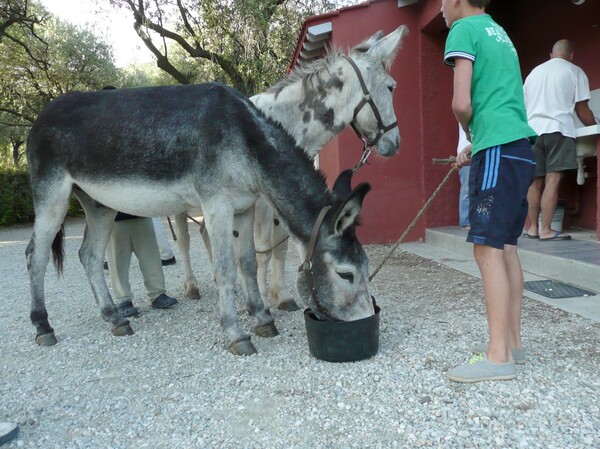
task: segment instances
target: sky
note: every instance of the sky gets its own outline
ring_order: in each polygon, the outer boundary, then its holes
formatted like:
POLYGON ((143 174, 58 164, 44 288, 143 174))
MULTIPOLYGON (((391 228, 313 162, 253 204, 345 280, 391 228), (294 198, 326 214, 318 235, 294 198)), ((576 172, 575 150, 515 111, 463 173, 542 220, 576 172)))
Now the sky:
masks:
POLYGON ((105 36, 107 41, 112 45, 115 58, 115 64, 119 67, 124 67, 130 64, 141 63, 152 61, 153 56, 140 39, 133 28, 133 18, 131 13, 114 11, 108 16, 104 14, 96 14, 94 1, 89 0, 39 0, 52 13, 62 20, 80 26, 89 25, 96 35, 105 36))

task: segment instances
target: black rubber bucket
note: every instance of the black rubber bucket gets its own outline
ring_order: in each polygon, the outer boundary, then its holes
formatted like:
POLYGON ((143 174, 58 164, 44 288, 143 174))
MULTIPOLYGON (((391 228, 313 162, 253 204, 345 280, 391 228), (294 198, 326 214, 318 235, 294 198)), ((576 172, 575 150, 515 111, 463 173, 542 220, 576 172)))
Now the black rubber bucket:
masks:
POLYGON ((339 322, 319 320, 311 309, 305 309, 304 315, 310 354, 318 359, 330 362, 349 362, 362 360, 372 357, 377 353, 379 346, 379 325, 380 307, 373 301, 375 309, 375 314, 369 317, 355 321, 339 322))

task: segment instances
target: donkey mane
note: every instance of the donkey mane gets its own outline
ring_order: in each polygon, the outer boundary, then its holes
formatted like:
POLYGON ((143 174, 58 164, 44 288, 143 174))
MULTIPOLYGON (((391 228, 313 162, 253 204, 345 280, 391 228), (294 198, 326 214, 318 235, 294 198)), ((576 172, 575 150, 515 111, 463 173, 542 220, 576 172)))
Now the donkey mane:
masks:
POLYGON ((272 205, 285 217, 295 216, 295 220, 289 220, 287 225, 291 233, 296 237, 308 239, 310 235, 310 229, 307 233, 299 223, 314 221, 314 217, 303 215, 307 213, 316 217, 320 211, 313 206, 323 204, 332 204, 336 199, 327 187, 326 176, 320 171, 314 169, 314 160, 298 145, 290 134, 275 120, 256 107, 247 99, 242 99, 248 104, 252 111, 264 121, 266 125, 263 129, 266 135, 266 142, 260 141, 252 142, 252 146, 257 155, 257 162, 264 171, 260 183, 267 184, 277 183, 278 188, 286 191, 285 199, 275 196, 271 197, 272 205), (309 203, 302 201, 301 206, 290 202, 289 198, 302 198, 307 196, 315 200, 309 203), (286 182, 282 182, 278 177, 269 176, 274 173, 293 175, 286 177, 286 182), (286 157, 272 157, 276 153, 287 155, 286 157))
MULTIPOLYGON (((329 72, 329 66, 338 58, 342 56, 346 56, 348 52, 334 46, 328 48, 324 56, 303 66, 296 66, 292 73, 285 77, 272 87, 265 92, 274 94, 276 98, 284 88, 296 83, 302 81, 303 90, 307 88, 308 83, 314 84, 315 76, 322 87, 324 82, 321 74, 325 71, 329 72)), ((359 45, 351 50, 354 52, 358 51, 362 53, 367 51, 371 46, 363 42, 364 45, 359 45)))

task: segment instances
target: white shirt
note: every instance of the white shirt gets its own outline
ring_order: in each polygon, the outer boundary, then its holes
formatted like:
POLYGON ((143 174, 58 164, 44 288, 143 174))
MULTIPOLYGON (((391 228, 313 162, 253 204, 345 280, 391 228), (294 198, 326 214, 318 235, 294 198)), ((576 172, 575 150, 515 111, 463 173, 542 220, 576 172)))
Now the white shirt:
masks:
POLYGON ((561 58, 553 58, 548 61, 534 68, 524 83, 525 102, 529 124, 534 129, 538 135, 556 132, 560 132, 563 136, 575 138, 574 108, 576 103, 582 101, 590 99, 589 81, 582 69, 568 61, 561 58))
POLYGON ((459 136, 457 148, 457 154, 458 154, 469 145, 471 144, 467 138, 466 134, 462 128, 459 123, 458 130, 459 128, 459 136))

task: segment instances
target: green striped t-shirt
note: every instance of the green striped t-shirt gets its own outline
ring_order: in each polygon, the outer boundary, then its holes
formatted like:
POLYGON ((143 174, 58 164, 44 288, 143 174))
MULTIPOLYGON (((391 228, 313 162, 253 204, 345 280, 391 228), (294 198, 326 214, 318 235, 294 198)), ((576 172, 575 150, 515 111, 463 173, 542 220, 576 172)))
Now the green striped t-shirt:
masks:
POLYGON ((473 72, 471 84, 471 99, 473 114, 469 127, 472 141, 472 155, 483 149, 537 135, 528 124, 525 107, 521 74, 517 52, 512 42, 503 28, 499 25, 487 14, 464 17, 453 23, 446 41, 444 60, 446 64, 454 67, 456 58, 465 58, 473 62, 473 72))

